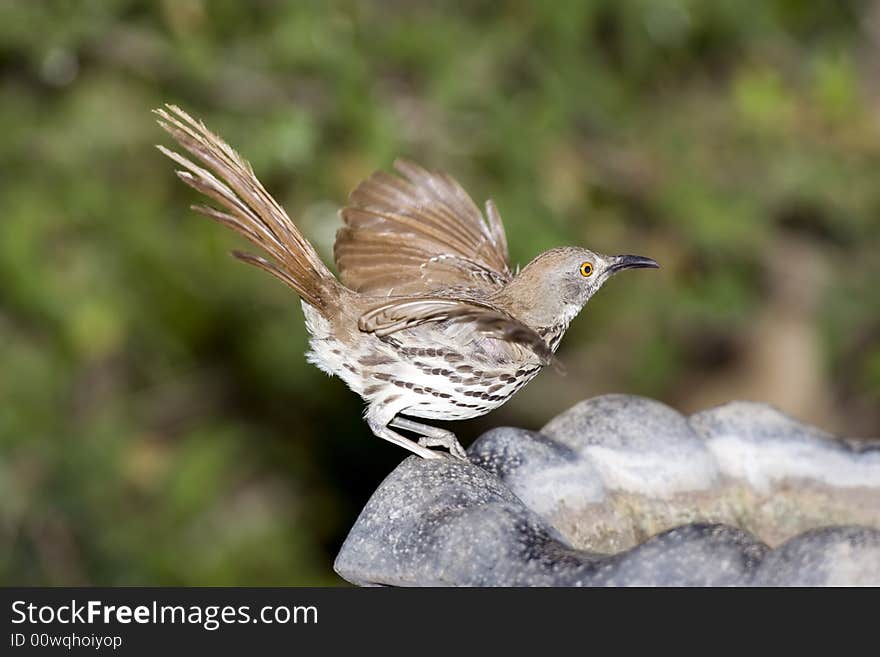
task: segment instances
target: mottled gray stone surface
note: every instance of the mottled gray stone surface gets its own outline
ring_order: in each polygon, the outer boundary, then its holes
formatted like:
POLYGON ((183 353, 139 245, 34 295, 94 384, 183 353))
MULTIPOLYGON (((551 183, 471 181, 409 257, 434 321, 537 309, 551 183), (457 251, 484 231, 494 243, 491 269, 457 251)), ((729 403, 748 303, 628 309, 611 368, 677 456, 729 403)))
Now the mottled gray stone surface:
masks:
POLYGON ((407 458, 379 487, 358 518, 337 558, 336 571, 350 582, 365 585, 577 586, 618 585, 880 585, 880 450, 876 443, 849 443, 793 420, 765 405, 737 402, 686 417, 657 401, 631 396, 609 395, 583 401, 548 423, 539 433, 503 427, 486 433, 468 449, 471 463, 407 458))

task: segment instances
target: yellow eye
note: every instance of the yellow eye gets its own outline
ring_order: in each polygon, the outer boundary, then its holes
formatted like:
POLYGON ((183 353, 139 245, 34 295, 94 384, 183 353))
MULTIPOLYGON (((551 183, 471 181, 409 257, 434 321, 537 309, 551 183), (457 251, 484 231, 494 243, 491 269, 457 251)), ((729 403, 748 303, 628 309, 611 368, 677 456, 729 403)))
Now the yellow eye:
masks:
POLYGON ((591 262, 585 262, 580 265, 580 272, 582 276, 587 277, 591 276, 593 272, 593 266, 591 262))

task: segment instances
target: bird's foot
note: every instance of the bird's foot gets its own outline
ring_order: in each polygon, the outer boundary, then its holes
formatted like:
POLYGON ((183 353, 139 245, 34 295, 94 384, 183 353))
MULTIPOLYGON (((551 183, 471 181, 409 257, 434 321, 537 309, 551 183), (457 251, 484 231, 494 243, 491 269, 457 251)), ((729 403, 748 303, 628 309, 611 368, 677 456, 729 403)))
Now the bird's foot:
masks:
MULTIPOLYGON (((389 422, 389 426, 411 431, 421 436, 416 444, 421 448, 439 447, 446 448, 449 456, 459 460, 469 461, 464 448, 460 445, 455 434, 448 430, 418 422, 398 415, 389 422)), ((441 452, 432 452, 436 458, 444 458, 447 454, 441 452)))
POLYGON ((450 432, 442 434, 438 432, 435 436, 424 436, 418 439, 418 445, 425 447, 439 447, 446 448, 451 456, 460 460, 468 461, 468 458, 465 450, 459 443, 455 435, 450 432))

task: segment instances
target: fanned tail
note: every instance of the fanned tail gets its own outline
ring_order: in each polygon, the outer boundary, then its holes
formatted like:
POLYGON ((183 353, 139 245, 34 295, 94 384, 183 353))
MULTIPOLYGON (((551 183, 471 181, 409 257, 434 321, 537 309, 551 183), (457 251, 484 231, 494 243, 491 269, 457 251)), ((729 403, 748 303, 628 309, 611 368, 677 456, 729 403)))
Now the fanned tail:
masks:
POLYGON ((175 172, 184 182, 220 205, 223 209, 195 204, 192 209, 229 227, 263 250, 271 259, 248 253, 232 252, 236 258, 269 272, 293 289, 308 303, 323 312, 338 299, 341 285, 320 258, 314 248, 301 233, 287 214, 257 179, 250 165, 222 139, 174 104, 153 111, 160 117, 157 123, 206 169, 176 152, 157 144, 157 149, 185 169, 175 172))

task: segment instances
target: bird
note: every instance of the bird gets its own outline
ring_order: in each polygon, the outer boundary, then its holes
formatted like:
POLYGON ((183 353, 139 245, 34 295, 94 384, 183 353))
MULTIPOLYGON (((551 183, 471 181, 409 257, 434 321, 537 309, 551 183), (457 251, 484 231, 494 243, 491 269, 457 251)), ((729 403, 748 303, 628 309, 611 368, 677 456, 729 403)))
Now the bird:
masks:
POLYGON ((453 432, 419 420, 462 420, 484 415, 505 403, 544 368, 557 363, 555 352, 572 320, 609 278, 626 269, 660 267, 654 259, 633 255, 605 255, 580 247, 566 246, 546 250, 521 268, 511 269, 504 226, 494 201, 485 202, 485 215, 453 176, 403 159, 394 161, 395 174, 377 170, 350 193, 333 249, 338 278, 256 176, 249 163, 216 134, 173 103, 154 110, 159 124, 188 155, 157 145, 158 149, 180 167, 176 176, 217 205, 193 204, 192 209, 236 231, 264 253, 232 252, 235 257, 275 276, 299 295, 309 339, 308 361, 326 373, 337 376, 365 401, 364 418, 373 434, 426 459, 450 458, 467 460, 466 452, 453 432))

